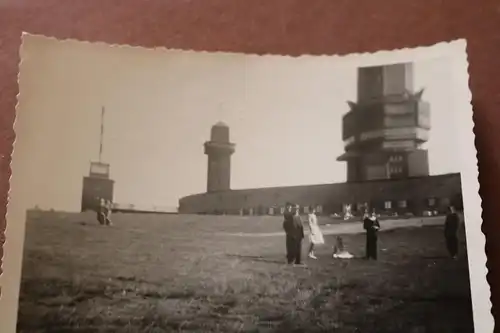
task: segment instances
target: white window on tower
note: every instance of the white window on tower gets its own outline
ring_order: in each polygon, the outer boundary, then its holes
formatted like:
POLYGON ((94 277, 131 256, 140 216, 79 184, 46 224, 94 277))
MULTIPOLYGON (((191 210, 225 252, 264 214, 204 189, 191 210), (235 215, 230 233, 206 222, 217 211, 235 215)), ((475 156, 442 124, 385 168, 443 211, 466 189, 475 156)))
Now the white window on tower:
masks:
POLYGON ((317 212, 318 213, 322 213, 322 205, 318 205, 316 208, 317 212))
POLYGON ((285 210, 285 207, 280 207, 280 213, 283 214, 284 214, 285 210))
POLYGON ((390 201, 385 201, 384 205, 385 209, 391 209, 392 207, 392 202, 390 201))
POLYGON ((309 207, 308 206, 304 206, 303 210, 305 214, 306 212, 306 214, 309 213, 309 207))
POLYGON ((407 208, 407 201, 405 200, 400 200, 398 203, 399 208, 407 208))

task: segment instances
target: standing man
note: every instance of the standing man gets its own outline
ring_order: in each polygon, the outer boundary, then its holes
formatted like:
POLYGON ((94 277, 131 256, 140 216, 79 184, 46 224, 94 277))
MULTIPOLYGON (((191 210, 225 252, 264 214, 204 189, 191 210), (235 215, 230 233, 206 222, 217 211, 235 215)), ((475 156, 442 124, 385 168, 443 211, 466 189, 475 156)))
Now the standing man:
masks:
POLYGON ((299 266, 303 266, 301 259, 302 245, 302 241, 304 237, 304 233, 303 224, 299 213, 301 208, 297 205, 294 207, 292 215, 290 213, 292 205, 290 203, 288 212, 285 212, 285 220, 283 226, 285 230, 286 236, 287 259, 288 264, 293 264, 299 266))
POLYGON ((293 217, 294 215, 292 209, 292 204, 288 202, 287 202, 285 206, 285 209, 283 215, 284 220, 283 224, 283 228, 285 232, 286 236, 286 252, 287 262, 290 264, 293 260, 292 258, 293 254, 292 245, 292 241, 290 235, 292 231, 291 230, 293 226, 293 217))
POLYGON ((370 259, 377 260, 377 249, 378 233, 380 226, 377 216, 374 210, 370 216, 366 211, 364 216, 363 225, 366 232, 366 259, 370 259))
POLYGON ((454 259, 456 259, 458 255, 458 232, 460 221, 459 217, 454 206, 449 206, 449 212, 446 217, 445 224, 444 233, 447 249, 450 256, 454 259))

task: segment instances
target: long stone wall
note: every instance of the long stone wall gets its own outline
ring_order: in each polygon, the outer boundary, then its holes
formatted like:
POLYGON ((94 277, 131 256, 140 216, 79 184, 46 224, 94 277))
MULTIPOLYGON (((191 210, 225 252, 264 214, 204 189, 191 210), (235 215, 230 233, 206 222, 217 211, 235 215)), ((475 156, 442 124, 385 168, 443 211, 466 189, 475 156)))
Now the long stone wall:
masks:
POLYGON ((342 214, 343 204, 351 204, 355 212, 358 205, 367 204, 381 213, 392 214, 406 214, 421 215, 428 211, 437 211, 442 212, 450 203, 461 206, 461 184, 460 173, 432 176, 418 177, 396 180, 385 180, 288 187, 250 189, 223 191, 190 195, 179 200, 179 213, 246 215, 279 215, 286 202, 290 202, 305 206, 313 205, 318 207, 320 215, 342 214))

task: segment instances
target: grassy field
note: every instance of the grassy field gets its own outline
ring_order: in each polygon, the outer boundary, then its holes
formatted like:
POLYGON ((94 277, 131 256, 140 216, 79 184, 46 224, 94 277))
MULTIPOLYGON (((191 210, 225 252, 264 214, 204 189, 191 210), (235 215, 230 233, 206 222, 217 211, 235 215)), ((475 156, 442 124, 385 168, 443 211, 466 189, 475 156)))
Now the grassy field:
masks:
MULTIPOLYGON (((18 323, 18 332, 267 332, 416 333, 425 332, 448 333, 473 332, 467 264, 465 254, 456 262, 447 258, 442 237, 442 227, 405 228, 381 232, 379 242, 379 262, 354 259, 346 261, 334 260, 331 256, 332 236, 326 236, 327 245, 317 250, 318 261, 307 261, 308 268, 284 266, 284 237, 246 237, 225 235, 218 232, 273 232, 281 230, 281 219, 270 217, 238 217, 125 215, 115 214, 113 227, 98 226, 91 216, 64 216, 54 214, 28 218, 18 323)), ((359 234, 343 236, 350 253, 362 257, 364 249, 364 236, 359 234)))

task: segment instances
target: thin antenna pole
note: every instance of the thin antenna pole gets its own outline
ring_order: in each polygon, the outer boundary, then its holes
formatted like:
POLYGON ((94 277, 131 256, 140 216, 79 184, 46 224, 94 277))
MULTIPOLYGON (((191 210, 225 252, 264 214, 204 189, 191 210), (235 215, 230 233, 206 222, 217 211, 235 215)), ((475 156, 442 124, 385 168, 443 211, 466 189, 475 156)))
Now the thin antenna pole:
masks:
POLYGON ((101 118, 101 126, 100 141, 99 158, 99 162, 102 162, 103 143, 104 129, 104 119, 105 109, 106 108, 102 107, 101 118))

